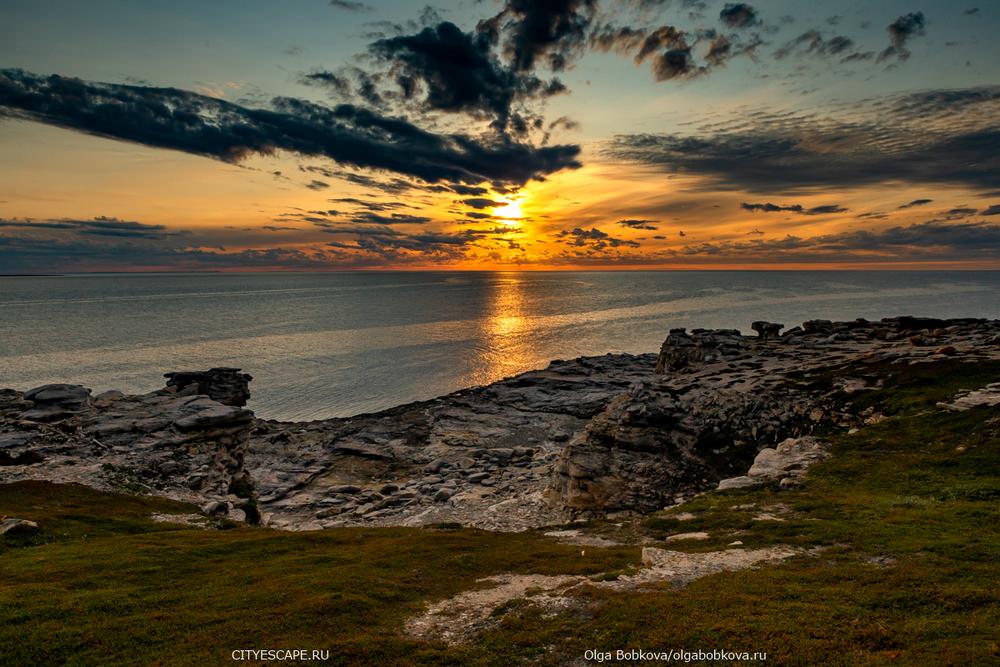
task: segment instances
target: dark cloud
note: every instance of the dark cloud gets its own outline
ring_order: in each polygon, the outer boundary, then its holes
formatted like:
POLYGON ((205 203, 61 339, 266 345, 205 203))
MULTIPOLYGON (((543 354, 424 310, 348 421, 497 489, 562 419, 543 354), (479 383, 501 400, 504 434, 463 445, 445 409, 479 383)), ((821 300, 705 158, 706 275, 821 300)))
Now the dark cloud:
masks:
POLYGON ((634 56, 635 62, 639 64, 651 59, 655 61, 655 57, 665 51, 680 51, 691 52, 687 42, 686 32, 669 25, 660 27, 645 34, 638 44, 638 49, 634 56))
POLYGON ((487 194, 489 190, 483 187, 473 186, 454 185, 450 186, 449 190, 457 194, 465 196, 479 196, 487 194))
POLYGON ((746 3, 727 3, 720 12, 719 18, 722 23, 731 28, 738 29, 744 28, 756 25, 760 22, 757 12, 753 7, 746 3))
POLYGON ((834 205, 824 205, 807 208, 799 204, 782 206, 769 203, 744 203, 740 205, 742 209, 753 212, 790 212, 805 215, 816 215, 838 213, 846 212, 849 209, 834 205))
POLYGON ((195 248, 166 246, 161 243, 137 243, 133 240, 125 241, 109 239, 98 242, 82 242, 78 240, 42 239, 22 236, 10 237, 0 236, 0 266, 12 273, 41 273, 77 271, 140 270, 207 270, 277 268, 307 270, 329 269, 338 266, 346 267, 352 265, 352 258, 348 255, 339 256, 318 252, 284 248, 251 249, 238 252, 226 252, 195 248))
POLYGON ((577 227, 571 230, 561 230, 555 237, 571 247, 586 248, 590 251, 601 251, 608 248, 629 247, 640 247, 639 242, 614 237, 596 228, 586 229, 577 227))
POLYGON ((791 235, 782 238, 698 243, 669 251, 670 256, 709 256, 717 258, 748 259, 756 258, 761 261, 867 261, 890 260, 957 260, 992 259, 1000 242, 1000 226, 981 222, 945 223, 938 220, 904 226, 896 226, 881 230, 858 230, 805 238, 791 235))
POLYGON ((613 51, 632 56, 636 65, 648 62, 657 81, 663 81, 677 78, 689 78, 705 73, 706 68, 695 63, 685 32, 673 26, 662 26, 651 31, 605 25, 591 35, 590 42, 593 48, 603 51, 613 51))
POLYGON ((560 116, 548 124, 548 128, 549 132, 559 129, 570 131, 578 130, 581 126, 579 122, 567 116, 560 116))
POLYGON ((879 54, 878 60, 882 61, 894 57, 900 60, 905 60, 911 57, 906 45, 912 37, 924 34, 926 23, 924 14, 918 11, 901 16, 887 27, 891 44, 879 54))
POLYGON ((451 22, 444 22, 434 27, 427 27, 417 34, 396 36, 375 41, 369 49, 378 59, 393 64, 392 73, 404 99, 411 100, 423 91, 425 104, 428 109, 450 112, 466 112, 478 117, 492 116, 497 130, 510 130, 520 134, 530 129, 534 118, 527 110, 511 110, 515 103, 554 95, 567 91, 558 79, 546 82, 517 68, 504 66, 494 54, 495 35, 484 31, 465 33, 451 22))
POLYGON ((153 225, 132 221, 121 220, 113 217, 100 216, 90 219, 54 219, 44 220, 22 219, 0 219, 0 228, 19 228, 29 230, 67 230, 83 235, 146 239, 161 239, 185 235, 183 231, 170 231, 165 225, 153 225))
POLYGON ((841 58, 840 63, 847 63, 865 61, 870 61, 875 57, 875 53, 872 51, 867 51, 863 52, 860 51, 851 53, 841 58))
POLYGON ((352 83, 349 77, 342 73, 337 73, 326 70, 319 70, 300 75, 299 79, 300 83, 307 85, 321 87, 326 89, 336 97, 345 98, 351 97, 352 89, 352 83))
POLYGON ((711 41, 708 52, 705 57, 708 62, 716 67, 732 57, 733 49, 732 41, 726 35, 720 35, 711 41))
POLYGON ((399 259, 401 255, 400 251, 407 251, 416 253, 426 261, 431 259, 435 261, 457 260, 464 257, 464 248, 470 243, 471 239, 456 236, 438 235, 431 236, 391 238, 381 237, 371 237, 359 239, 357 243, 361 250, 373 253, 387 259, 399 259))
POLYGON ((979 87, 921 91, 904 94, 890 100, 886 106, 886 111, 900 116, 908 120, 917 119, 934 114, 952 115, 979 107, 990 109, 996 109, 995 102, 1000 102, 1000 86, 981 86, 979 87))
POLYGON ((372 212, 362 212, 354 215, 352 218, 353 222, 378 224, 383 225, 408 224, 424 224, 431 221, 430 217, 398 213, 392 213, 386 216, 372 212))
POLYGON ((490 243, 513 247, 505 237, 517 231, 506 227, 465 230, 459 233, 428 231, 403 232, 398 225, 405 223, 421 224, 428 219, 401 215, 384 216, 356 214, 357 223, 335 221, 320 215, 338 211, 299 211, 279 217, 295 215, 316 221, 313 228, 302 229, 283 225, 267 225, 260 227, 228 227, 223 230, 200 230, 196 232, 170 232, 162 226, 110 218, 37 220, 25 219, 0 219, 0 264, 7 273, 36 273, 58 271, 134 270, 208 270, 274 268, 300 270, 384 266, 387 260, 402 263, 448 262, 464 258, 467 247, 481 243, 490 243), (299 243, 325 234, 336 239, 328 244, 289 248, 267 247, 228 252, 224 246, 243 244, 254 237, 265 244, 273 232, 300 233, 304 235, 290 240, 299 243))
MULTIPOLYGON (((354 197, 342 197, 328 200, 332 203, 345 203, 360 207, 370 211, 386 211, 401 208, 406 208, 409 206, 403 202, 393 201, 382 201, 362 199, 354 197)), ((338 215, 338 211, 330 211, 329 214, 338 215)))
POLYGON ((697 67, 693 60, 690 49, 669 49, 653 59, 651 64, 654 75, 657 81, 663 81, 678 78, 688 78, 700 75, 706 71, 704 68, 697 67))
POLYGON ((828 38, 824 38, 821 32, 814 29, 805 32, 786 43, 773 54, 778 59, 783 59, 793 54, 823 57, 839 57, 843 60, 855 60, 871 58, 871 54, 851 52, 855 45, 853 40, 845 36, 835 36, 828 38))
POLYGON ((470 198, 461 201, 465 205, 480 210, 495 207, 500 207, 504 205, 504 202, 497 201, 486 198, 470 198))
POLYGON ((353 242, 333 241, 326 243, 331 247, 385 260, 398 260, 417 259, 421 261, 447 261, 461 259, 464 255, 465 248, 478 240, 481 236, 469 230, 456 234, 436 232, 427 232, 412 234, 405 234, 394 229, 357 227, 350 229, 336 229, 324 230, 332 234, 349 234, 355 237, 353 242))
POLYGON ((611 157, 659 167, 667 172, 706 177, 712 186, 764 193, 782 193, 862 186, 893 182, 928 184, 954 184, 979 189, 1000 188, 1000 129, 997 99, 977 88, 974 95, 956 93, 940 96, 936 105, 925 106, 919 113, 909 110, 913 102, 905 95, 857 104, 848 112, 819 116, 806 112, 775 113, 751 110, 727 123, 707 124, 686 134, 655 134, 619 135, 608 144, 605 153, 611 157), (952 109, 946 99, 956 100, 952 109))
POLYGON ((925 205, 933 202, 933 199, 916 199, 904 204, 899 206, 898 209, 906 209, 925 205))
POLYGON ((954 218, 967 217, 976 214, 977 209, 968 207, 956 207, 945 212, 948 217, 954 218))
POLYGON ((632 57, 636 64, 649 63, 657 81, 697 77, 709 73, 712 67, 718 67, 737 56, 755 57, 756 51, 764 42, 756 33, 744 36, 721 34, 712 29, 700 30, 692 34, 669 24, 653 29, 626 27, 604 24, 594 29, 588 39, 592 49, 604 52, 614 52, 632 57), (704 53, 705 64, 700 64, 695 57, 695 48, 702 43, 708 43, 704 53))
POLYGON ((340 229, 342 225, 377 225, 381 226, 402 225, 422 225, 432 221, 429 217, 398 213, 392 213, 385 215, 372 211, 359 211, 349 215, 346 220, 323 218, 303 218, 320 227, 340 229))
POLYGON ((646 37, 647 33, 645 29, 622 26, 616 26, 608 24, 596 28, 589 37, 589 43, 592 49, 604 52, 613 52, 628 54, 637 49, 646 37))
POLYGON ((980 11, 978 7, 974 8, 971 8, 964 11, 965 16, 966 15, 974 15, 978 13, 980 11))
POLYGON ((566 145, 537 147, 505 138, 477 139, 459 134, 436 134, 421 129, 406 120, 383 116, 373 111, 349 104, 327 107, 294 98, 274 98, 271 109, 254 109, 179 89, 95 83, 55 75, 44 77, 17 70, 0 70, 0 113, 97 135, 236 162, 254 154, 268 155, 281 151, 326 158, 353 167, 391 171, 425 181, 477 184, 487 181, 517 186, 565 168, 578 168, 579 146, 566 145))
POLYGON ((369 12, 375 9, 371 6, 362 2, 351 0, 330 0, 330 5, 335 8, 351 11, 358 11, 369 12))
POLYGON ((980 215, 987 216, 1000 215, 1000 204, 994 204, 980 212, 980 215))
POLYGON ((587 31, 593 20, 597 5, 597 0, 507 0, 506 6, 500 14, 480 25, 482 30, 502 30, 506 35, 506 51, 515 71, 532 71, 542 59, 554 72, 565 69, 586 43, 587 31))
POLYGON ((652 224, 656 220, 636 219, 620 219, 616 224, 633 229, 648 230, 657 230, 658 228, 652 224))
POLYGON ((306 184, 306 188, 317 191, 325 189, 329 187, 329 184, 323 181, 317 180, 313 180, 306 184))
MULTIPOLYGON (((386 178, 375 178, 367 175, 354 173, 341 173, 336 176, 347 182, 371 188, 389 194, 398 195, 409 191, 416 187, 414 183, 398 178, 384 179, 386 178)), ((424 189, 430 190, 432 187, 426 186, 424 189)))

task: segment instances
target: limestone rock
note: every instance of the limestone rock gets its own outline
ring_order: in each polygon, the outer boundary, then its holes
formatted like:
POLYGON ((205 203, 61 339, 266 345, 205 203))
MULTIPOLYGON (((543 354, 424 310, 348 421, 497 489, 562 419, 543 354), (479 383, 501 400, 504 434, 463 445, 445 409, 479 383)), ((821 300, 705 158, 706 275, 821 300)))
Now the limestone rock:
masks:
POLYGON ((767 322, 768 321, 756 321, 751 324, 751 329, 757 332, 760 339, 765 340, 779 337, 782 328, 784 328, 784 324, 767 322))
MULTIPOLYGON (((244 455, 255 416, 249 410, 221 404, 205 396, 185 396, 163 391, 129 397, 119 392, 107 392, 92 400, 88 389, 75 385, 47 385, 25 393, 23 403, 33 405, 14 420, 0 421, 0 463, 5 469, 4 479, 45 479, 58 482, 75 482, 110 490, 139 490, 199 504, 224 499, 237 488, 245 502, 253 502, 255 492, 244 468, 244 455)), ((232 505, 248 517, 254 512, 232 505)))
POLYGON ((167 379, 166 386, 175 388, 180 394, 189 391, 197 394, 206 395, 224 405, 240 407, 245 406, 250 397, 249 386, 252 376, 245 373, 241 373, 239 368, 218 367, 205 371, 191 371, 173 372, 163 374, 167 379))
MULTIPOLYGON (((171 375, 169 387, 138 396, 108 391, 91 399, 84 388, 28 393, 0 389, 0 471, 5 481, 38 479, 160 495, 206 506, 233 519, 258 520, 275 528, 316 529, 332 526, 462 524, 493 530, 517 530, 561 523, 583 516, 622 517, 670 506, 708 489, 774 479, 784 488, 797 484, 813 452, 801 439, 822 424, 857 426, 878 416, 842 414, 842 393, 878 387, 884 364, 941 363, 949 357, 927 353, 951 345, 959 361, 1000 359, 1000 321, 890 318, 879 322, 814 320, 767 341, 732 330, 671 329, 658 355, 607 355, 553 361, 546 368, 432 399, 355 417, 296 423, 260 420, 243 408, 249 376, 231 368, 171 375), (50 421, 22 417, 48 399, 58 417, 50 421), (846 370, 832 381, 811 381, 833 368, 846 370), (908 344, 913 335, 934 343, 928 348, 908 344)), ((955 409, 993 403, 998 393, 993 386, 960 395, 944 406, 955 409)))
POLYGON ((26 534, 27 533, 36 532, 39 528, 38 524, 33 521, 11 517, 4 517, 0 523, 0 535, 26 534))
POLYGON ((33 403, 33 407, 25 411, 21 416, 25 419, 40 421, 51 421, 65 418, 83 410, 91 404, 91 390, 80 385, 66 384, 47 384, 25 392, 23 399, 33 403))
POLYGON ((775 448, 765 448, 760 451, 746 475, 722 480, 717 487, 720 491, 758 485, 780 480, 784 488, 791 488, 805 473, 809 466, 828 457, 828 444, 810 436, 786 439, 775 448))
POLYGON ((702 362, 713 361, 736 354, 748 345, 738 330, 718 330, 694 329, 689 333, 683 328, 672 329, 661 347, 654 370, 657 375, 670 371, 677 371, 702 362))

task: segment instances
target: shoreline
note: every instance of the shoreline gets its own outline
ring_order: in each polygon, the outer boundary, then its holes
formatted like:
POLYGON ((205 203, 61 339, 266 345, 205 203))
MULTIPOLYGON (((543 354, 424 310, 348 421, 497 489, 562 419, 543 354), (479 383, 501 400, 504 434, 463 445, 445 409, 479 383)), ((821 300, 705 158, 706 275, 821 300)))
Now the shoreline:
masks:
POLYGON ((4 479, 76 482, 99 489, 153 494, 197 504, 204 512, 284 529, 304 530, 356 525, 417 525, 452 523, 515 532, 583 517, 645 514, 673 505, 726 479, 745 476, 761 451, 826 428, 851 428, 872 416, 848 413, 837 403, 843 395, 879 387, 879 375, 894 365, 1000 360, 1000 320, 898 317, 877 322, 812 320, 799 327, 754 322, 757 338, 733 330, 671 330, 658 354, 623 354, 552 361, 546 368, 522 373, 497 382, 353 417, 305 421, 262 420, 245 408, 251 377, 235 368, 169 375, 167 388, 132 397, 113 391, 94 396, 78 385, 54 385, 26 392, 0 390, 0 439, 4 479))

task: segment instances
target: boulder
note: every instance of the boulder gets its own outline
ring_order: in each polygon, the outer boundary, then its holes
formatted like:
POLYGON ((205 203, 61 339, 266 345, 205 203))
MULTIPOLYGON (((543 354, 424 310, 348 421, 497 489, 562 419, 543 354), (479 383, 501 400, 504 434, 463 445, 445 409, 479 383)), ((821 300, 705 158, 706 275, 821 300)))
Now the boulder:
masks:
POLYGON ((720 481, 717 488, 723 490, 754 486, 781 480, 783 488, 791 488, 805 473, 809 466, 828 457, 828 445, 811 435, 797 438, 788 438, 774 448, 765 448, 758 453, 753 464, 745 476, 730 478, 720 481))
POLYGON ((248 384, 252 379, 252 375, 241 373, 239 368, 219 367, 204 371, 190 371, 172 372, 164 374, 167 379, 166 387, 173 389, 179 393, 185 393, 189 392, 208 396, 224 405, 240 407, 245 406, 250 396, 248 384))
POLYGON ((92 404, 91 390, 80 385, 66 384, 48 384, 30 390, 23 395, 24 399, 34 404, 22 414, 22 418, 37 421, 51 421, 66 418, 85 409, 92 404))
POLYGON ((37 523, 33 521, 11 517, 4 517, 0 523, 0 535, 26 534, 38 531, 39 527, 37 523))
POLYGON ((829 320, 816 319, 804 322, 802 326, 803 331, 807 334, 819 334, 828 335, 834 332, 834 323, 829 320))
POLYGON ((762 340, 768 340, 779 336, 782 328, 784 328, 784 324, 768 322, 766 321, 754 321, 751 325, 751 329, 758 333, 758 337, 762 340))

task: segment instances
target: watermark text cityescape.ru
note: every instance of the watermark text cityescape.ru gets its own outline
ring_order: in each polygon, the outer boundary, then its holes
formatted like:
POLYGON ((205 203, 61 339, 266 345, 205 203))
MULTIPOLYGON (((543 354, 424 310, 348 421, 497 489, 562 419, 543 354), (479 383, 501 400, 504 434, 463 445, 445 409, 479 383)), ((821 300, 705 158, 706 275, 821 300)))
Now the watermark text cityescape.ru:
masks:
POLYGON ((288 661, 327 661, 330 657, 330 650, 304 649, 238 649, 232 651, 231 658, 235 661, 281 662, 288 661))
POLYGON ((763 662, 767 660, 767 652, 730 651, 717 649, 711 650, 679 650, 675 649, 661 650, 621 649, 612 651, 590 650, 585 651, 584 660, 600 663, 625 661, 634 662, 688 663, 710 661, 743 662, 763 662))

